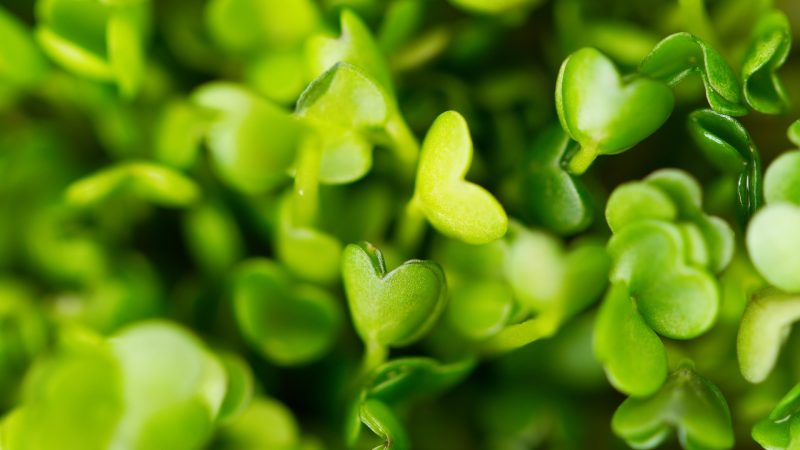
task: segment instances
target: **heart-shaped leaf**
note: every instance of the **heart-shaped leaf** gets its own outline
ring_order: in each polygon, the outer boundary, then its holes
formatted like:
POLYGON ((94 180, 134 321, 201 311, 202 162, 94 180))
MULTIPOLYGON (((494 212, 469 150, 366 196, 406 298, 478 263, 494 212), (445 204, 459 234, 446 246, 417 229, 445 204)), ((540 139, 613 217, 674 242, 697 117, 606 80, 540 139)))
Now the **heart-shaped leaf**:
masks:
POLYGON ((246 339, 264 356, 275 364, 287 366, 309 363, 322 355, 335 343, 341 324, 341 314, 336 301, 325 291, 309 286, 292 286, 288 276, 276 265, 269 260, 255 259, 243 263, 236 271, 233 282, 233 305, 238 326, 246 339))
POLYGON ((710 110, 698 110, 690 114, 688 121, 689 131, 695 142, 701 149, 709 160, 725 172, 737 175, 737 205, 740 217, 744 220, 752 216, 763 204, 762 181, 762 170, 759 152, 746 129, 735 118, 710 110))
POLYGON ((120 163, 105 169, 73 183, 69 186, 66 193, 67 201, 78 207, 91 207, 102 203, 117 195, 126 195, 155 203, 163 206, 176 207, 183 207, 194 203, 200 196, 199 188, 193 181, 182 174, 166 167, 153 163, 141 161, 120 163))
POLYGON ((508 218, 502 206, 489 192, 476 184, 464 180, 472 159, 472 143, 467 124, 463 117, 455 111, 449 111, 440 115, 432 125, 425 139, 417 173, 415 197, 419 206, 432 225, 443 234, 474 244, 488 243, 502 237, 506 232, 508 225, 508 218))
POLYGON ((768 290, 758 294, 755 298, 748 303, 741 321, 737 342, 737 352, 741 371, 745 379, 753 383, 758 383, 764 381, 772 370, 777 360, 781 348, 788 337, 792 326, 795 322, 800 321, 800 296, 784 294, 774 290, 768 290))
POLYGON ((714 279, 707 271, 695 267, 688 261, 686 240, 680 228, 670 223, 652 220, 644 220, 630 224, 614 235, 609 242, 608 249, 614 261, 611 276, 612 283, 623 282, 629 285, 631 297, 636 299, 637 310, 648 325, 661 335, 676 339, 690 339, 707 331, 713 324, 717 316, 720 300, 718 287, 714 279))
POLYGON ((372 146, 367 137, 383 130, 389 117, 390 100, 385 97, 382 90, 360 70, 354 66, 346 63, 337 63, 308 86, 298 101, 295 114, 306 122, 316 131, 322 154, 320 165, 320 182, 334 184, 350 183, 364 176, 371 169, 372 159, 372 146))
POLYGON ((781 203, 775 203, 761 209, 752 219, 747 230, 746 241, 748 252, 754 265, 761 275, 771 284, 787 292, 794 293, 800 292, 800 242, 800 236, 797 232, 800 227, 800 207, 791 204, 781 203))
POLYGON ((765 176, 764 191, 764 195, 767 202, 771 203, 785 202, 800 206, 800 151, 790 151, 782 154, 770 164, 765 176))
POLYGON ((722 394, 714 384, 697 374, 689 366, 683 366, 672 373, 659 392, 648 398, 630 397, 622 403, 615 413, 612 422, 612 430, 634 448, 654 448, 665 440, 671 429, 675 429, 682 447, 686 449, 730 449, 734 443, 734 438, 730 411, 722 394))
POLYGON ((446 302, 446 286, 444 274, 439 265, 431 261, 412 260, 406 262, 388 273, 380 250, 368 243, 349 244, 343 252, 342 269, 344 283, 355 328, 362 339, 367 345, 400 346, 412 343, 428 332, 444 309, 446 302))
POLYGON ((563 168, 562 164, 566 156, 574 152, 577 143, 571 140, 559 125, 554 125, 545 130, 537 139, 528 153, 528 158, 525 166, 523 194, 526 202, 526 210, 534 220, 552 231, 564 235, 571 235, 582 231, 591 224, 594 214, 594 207, 591 197, 581 181, 563 168))
POLYGON ((214 113, 206 138, 214 166, 222 179, 230 186, 246 193, 255 194, 269 190, 288 179, 288 170, 294 162, 303 131, 302 125, 286 111, 249 91, 232 83, 214 82, 198 89, 192 97, 196 104, 214 113))
POLYGON ((798 384, 784 396, 769 416, 756 423, 752 430, 752 438, 765 448, 780 450, 794 450, 800 442, 800 384, 798 384))
POLYGON ((715 111, 732 116, 740 116, 746 114, 747 110, 742 103, 740 87, 735 74, 719 53, 701 39, 689 33, 683 32, 671 35, 659 42, 640 64, 639 72, 644 75, 664 82, 672 86, 676 85, 686 77, 694 73, 699 73, 705 87, 708 103, 715 111))
POLYGON ((603 364, 610 382, 613 386, 621 391, 634 396, 646 396, 655 393, 667 379, 667 355, 663 343, 638 312, 627 286, 623 283, 615 283, 609 291, 601 306, 595 327, 594 342, 595 355, 603 364))
POLYGON ((567 162, 569 171, 576 175, 585 172, 597 156, 620 153, 635 145, 658 129, 667 119, 672 111, 674 99, 671 91, 663 82, 638 77, 624 83, 610 59, 593 48, 583 48, 570 55, 562 64, 557 80, 555 99, 559 119, 563 128, 581 147, 567 162))
POLYGON ((568 252, 559 240, 545 233, 527 230, 520 226, 514 226, 509 237, 509 244, 504 268, 506 277, 513 290, 515 298, 535 313, 552 315, 564 321, 597 299, 605 288, 610 261, 604 247, 597 242, 589 241, 577 241, 568 252))
POLYGON ((746 54, 742 67, 743 92, 744 98, 750 107, 757 111, 768 114, 779 114, 785 112, 789 105, 789 99, 782 82, 776 73, 784 63, 790 52, 792 37, 789 21, 785 14, 779 10, 773 9, 760 17, 753 30, 750 46, 746 54))

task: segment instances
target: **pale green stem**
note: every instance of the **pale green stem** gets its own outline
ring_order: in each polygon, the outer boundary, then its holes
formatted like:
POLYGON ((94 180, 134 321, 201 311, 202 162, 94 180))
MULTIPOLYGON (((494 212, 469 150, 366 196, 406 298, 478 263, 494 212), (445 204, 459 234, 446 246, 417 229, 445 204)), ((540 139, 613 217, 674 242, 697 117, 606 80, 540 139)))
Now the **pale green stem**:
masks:
POLYGON ((483 343, 481 347, 481 353, 488 355, 492 355, 504 353, 524 346, 536 341, 553 336, 558 330, 561 324, 561 320, 551 315, 541 315, 507 327, 500 332, 483 343))
POLYGON ((598 155, 598 150, 596 142, 591 144, 583 145, 578 150, 567 163, 567 170, 574 175, 581 175, 586 172, 598 155))
POLYGON ((315 222, 318 208, 319 177, 321 158, 321 153, 319 149, 312 140, 306 139, 300 147, 296 164, 296 169, 293 199, 293 223, 294 227, 312 226, 315 222))
POLYGON ((408 253, 413 253, 419 245, 424 235, 425 229, 426 219, 421 209, 418 198, 415 194, 406 205, 399 219, 395 234, 395 242, 399 248, 408 253))
POLYGON ((388 356, 388 350, 385 346, 375 342, 365 342, 365 351, 361 367, 359 371, 359 374, 356 379, 359 380, 359 384, 364 381, 367 376, 376 368, 385 362, 388 356))
POLYGON ((396 113, 391 116, 386 125, 386 130, 392 142, 392 148, 400 164, 400 169, 401 173, 405 179, 413 179, 415 174, 417 161, 419 156, 420 146, 416 137, 401 116, 396 113))

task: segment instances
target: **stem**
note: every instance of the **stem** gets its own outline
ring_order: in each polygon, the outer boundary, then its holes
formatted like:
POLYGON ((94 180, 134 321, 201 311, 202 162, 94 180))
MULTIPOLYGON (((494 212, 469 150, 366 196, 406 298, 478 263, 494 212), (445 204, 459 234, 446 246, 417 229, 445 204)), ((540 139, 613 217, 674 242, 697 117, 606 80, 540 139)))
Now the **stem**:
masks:
POLYGON ((425 229, 426 219, 421 209, 416 193, 406 205, 399 219, 395 234, 395 241, 400 249, 408 253, 413 253, 420 243, 424 235, 425 229))
POLYGON ((366 377, 376 368, 385 362, 388 356, 388 349, 384 346, 375 342, 369 341, 365 343, 365 351, 360 370, 356 379, 359 385, 362 384, 366 377))
POLYGON ((538 340, 548 338, 554 335, 560 327, 561 321, 552 315, 540 315, 533 318, 511 326, 507 327, 496 335, 484 342, 481 348, 481 353, 488 355, 493 355, 507 352, 522 347, 538 340))
POLYGON ((567 171, 574 175, 581 175, 586 172, 598 155, 598 150, 596 142, 585 145, 581 145, 577 152, 573 154, 571 158, 567 163, 567 171))
POLYGON ((416 137, 399 114, 395 113, 389 119, 386 126, 386 130, 392 142, 392 148, 396 155, 400 163, 401 167, 400 171, 404 178, 413 180, 420 151, 420 146, 416 137))
POLYGON ((310 139, 305 139, 301 145, 296 164, 296 169, 293 202, 293 223, 294 227, 312 226, 316 219, 318 204, 319 177, 321 157, 321 153, 315 142, 310 139))

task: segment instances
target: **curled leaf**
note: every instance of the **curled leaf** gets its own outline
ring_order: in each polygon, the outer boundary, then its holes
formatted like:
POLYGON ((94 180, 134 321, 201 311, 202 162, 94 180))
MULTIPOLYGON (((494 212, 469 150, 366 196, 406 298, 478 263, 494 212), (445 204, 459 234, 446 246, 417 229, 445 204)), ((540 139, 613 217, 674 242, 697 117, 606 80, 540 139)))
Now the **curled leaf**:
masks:
POLYGON ((758 383, 766 379, 776 363, 780 350, 788 336, 792 325, 800 319, 800 297, 793 295, 789 295, 774 291, 767 291, 761 293, 748 303, 741 321, 737 342, 737 352, 741 371, 745 379, 753 383, 758 383))
POLYGON ((763 204, 761 159, 758 150, 746 129, 735 118, 710 110, 698 110, 690 114, 688 123, 690 134, 709 160, 725 172, 737 175, 737 207, 741 218, 746 219, 752 216, 763 204))
POLYGON ((639 69, 640 74, 665 82, 671 86, 676 85, 686 77, 695 73, 699 74, 705 87, 707 100, 709 104, 715 111, 732 116, 742 116, 748 111, 742 103, 740 87, 735 74, 718 52, 701 39, 689 33, 681 32, 669 36, 659 42, 640 64, 639 69))
POLYGON ((789 21, 785 14, 779 10, 773 9, 759 18, 753 30, 750 46, 746 54, 742 67, 743 92, 744 98, 750 107, 757 111, 768 114, 778 114, 786 111, 789 105, 789 99, 782 82, 776 73, 784 63, 790 52, 792 38, 789 21))

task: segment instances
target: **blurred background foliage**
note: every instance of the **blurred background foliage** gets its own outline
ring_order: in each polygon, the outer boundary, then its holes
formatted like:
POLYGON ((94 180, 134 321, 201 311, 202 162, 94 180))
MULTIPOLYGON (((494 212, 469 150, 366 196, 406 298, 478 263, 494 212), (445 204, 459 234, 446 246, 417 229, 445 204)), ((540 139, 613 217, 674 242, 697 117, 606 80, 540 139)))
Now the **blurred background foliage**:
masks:
MULTIPOLYGON (((225 371, 229 385, 224 401, 236 403, 230 380, 252 376, 253 399, 232 420, 222 421, 220 394, 197 393, 219 413, 194 423, 203 441, 171 448, 270 449, 344 448, 345 391, 358 366, 362 346, 348 320, 338 270, 330 272, 323 262, 328 248, 364 239, 384 245, 389 268, 411 257, 431 255, 447 272, 451 302, 481 288, 502 299, 507 288, 493 285, 491 250, 470 248, 429 231, 418 250, 410 253, 392 241, 410 188, 389 152, 374 151, 371 171, 353 182, 321 185, 317 228, 301 235, 285 211, 293 180, 288 175, 267 179, 265 166, 287 168, 291 160, 258 161, 259 144, 289 132, 277 123, 318 73, 308 68, 303 49, 321 31, 338 35, 340 11, 353 10, 372 31, 387 62, 398 108, 418 140, 442 111, 458 110, 469 123, 476 150, 469 177, 494 193, 510 215, 533 227, 547 227, 529 209, 525 181, 533 141, 556 119, 552 92, 560 63, 571 51, 591 45, 609 55, 624 73, 634 70, 660 39, 674 32, 689 31, 711 43, 738 74, 756 18, 771 7, 784 11, 790 20, 795 48, 800 40, 800 2, 793 0, 525 0, 494 2, 427 0, 198 0, 86 2, 88 10, 141 2, 145 19, 129 20, 120 40, 124 48, 135 35, 142 47, 111 50, 102 38, 109 16, 62 12, 59 1, 4 0, 0 8, 0 409, 10 415, 37 381, 30 364, 63 353, 74 362, 86 357, 99 367, 78 364, 99 396, 114 379, 107 349, 94 342, 111 336, 118 345, 150 332, 174 333, 175 345, 194 348, 186 358, 213 358, 213 371, 225 371), (251 98, 214 106, 227 111, 256 111, 264 121, 248 125, 245 118, 225 118, 246 130, 229 138, 220 124, 218 145, 201 143, 213 112, 196 113, 197 88, 213 80, 237 83, 269 102, 266 106, 251 98), (60 38, 77 42, 98 60, 73 67, 56 58, 60 38), (233 168, 225 165, 226 138, 256 156, 233 168), (165 324, 131 329, 126 326, 161 317, 192 330, 205 344, 165 324), (254 308, 267 308, 271 323, 242 323, 254 308), (283 326, 302 337, 261 337, 259 331, 283 326), (286 298, 314 306, 301 311, 281 305, 286 298), (249 305, 249 296, 273 297, 275 304, 249 305), (83 191, 73 182, 89 175, 99 177, 83 191), (307 248, 296 242, 324 229, 307 248), (245 368, 227 368, 227 353, 245 368), (480 277, 484 286, 459 288, 480 277), (290 329, 293 316, 307 328, 290 329), (269 257, 272 262, 242 261, 269 257)), ((625 397, 612 389, 591 352, 594 308, 566 324, 554 337, 503 355, 482 360, 466 379, 441 395, 401 405, 397 410, 416 449, 626 449, 610 429, 611 415, 625 397)), ((736 333, 748 295, 764 284, 739 252, 721 278, 723 297, 719 320, 712 330, 692 343, 665 340, 669 353, 693 358, 698 371, 718 385, 731 406, 738 448, 756 448, 749 431, 800 377, 800 331, 794 330, 775 370, 763 384, 750 385, 741 377, 736 360, 736 333)), ((640 178, 661 167, 680 167, 702 180, 708 210, 735 223, 733 184, 701 156, 686 127, 686 116, 705 103, 699 79, 689 79, 677 88, 675 110, 664 126, 630 152, 599 160, 583 179, 598 205, 620 182, 640 178)), ((795 51, 779 71, 792 106, 779 117, 754 113, 740 119, 760 149, 765 166, 790 145, 784 130, 800 113, 800 59, 795 51)), ((469 311, 448 311, 430 336, 394 355, 429 355, 448 362, 464 354, 483 329, 475 329, 469 311)), ((82 400, 78 392, 70 404, 52 403, 53 427, 82 400)), ((609 236, 599 207, 590 233, 609 236)), ((151 364, 169 372, 169 355, 151 364)), ((79 449, 65 436, 61 449, 79 449)), ((514 315, 501 304, 492 313, 514 315)), ((134 448, 168 448, 157 442, 134 448)), ((166 422, 145 433, 162 433, 166 422)), ((87 419, 74 427, 98 426, 87 419)))

